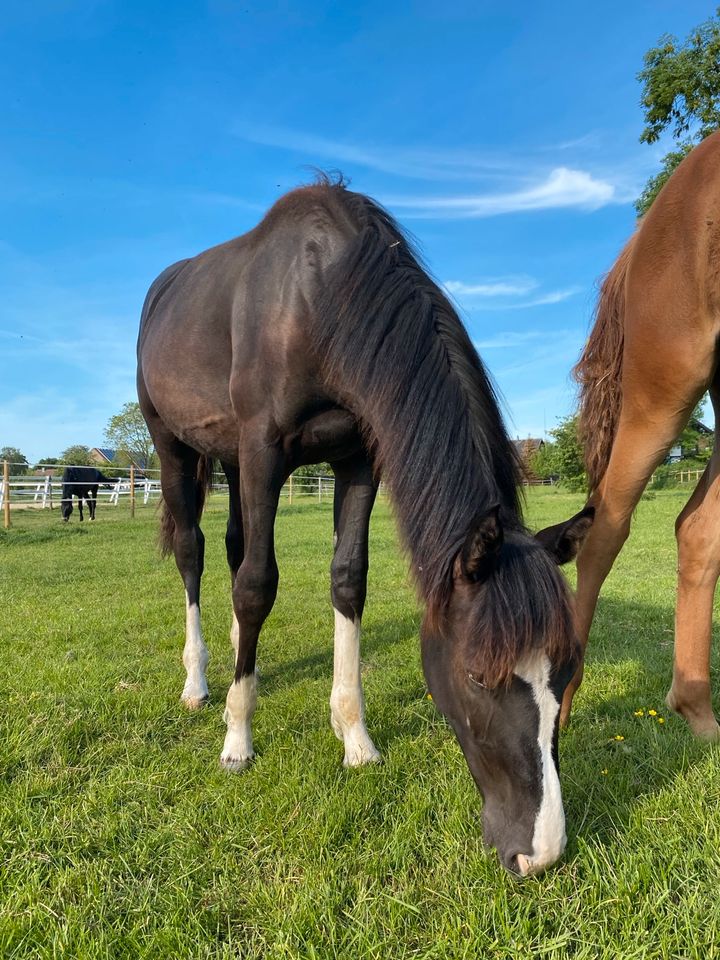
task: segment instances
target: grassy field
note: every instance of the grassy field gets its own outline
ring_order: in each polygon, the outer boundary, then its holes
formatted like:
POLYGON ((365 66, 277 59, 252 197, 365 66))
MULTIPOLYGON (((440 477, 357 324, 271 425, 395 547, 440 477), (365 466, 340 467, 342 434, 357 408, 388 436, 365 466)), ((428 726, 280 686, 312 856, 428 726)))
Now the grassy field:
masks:
MULTIPOLYGON (((480 801, 455 740, 426 697, 417 636, 419 614, 387 505, 379 504, 373 521, 370 580, 363 649, 368 725, 385 763, 358 771, 342 769, 342 747, 328 727, 333 631, 328 582, 332 529, 330 504, 283 506, 276 524, 281 586, 259 650, 260 698, 255 724, 257 762, 237 777, 221 772, 222 709, 231 674, 229 582, 223 552, 224 509, 215 497, 203 523, 208 545, 202 609, 210 662, 211 706, 193 715, 181 708, 184 601, 175 564, 158 558, 154 509, 140 509, 136 520, 101 504, 96 523, 61 525, 57 511, 17 511, 10 532, 0 532, 0 845, 0 955, 4 958, 553 958, 720 958, 720 753, 695 741, 662 702, 671 676, 675 557, 672 524, 685 495, 667 490, 641 502, 630 541, 606 585, 592 638, 585 683, 577 699, 572 726, 561 738, 561 769, 570 840, 563 863, 543 877, 516 881, 482 848, 480 801)), ((553 491, 532 491, 527 508, 530 526, 539 527, 571 515, 581 499, 553 491)))

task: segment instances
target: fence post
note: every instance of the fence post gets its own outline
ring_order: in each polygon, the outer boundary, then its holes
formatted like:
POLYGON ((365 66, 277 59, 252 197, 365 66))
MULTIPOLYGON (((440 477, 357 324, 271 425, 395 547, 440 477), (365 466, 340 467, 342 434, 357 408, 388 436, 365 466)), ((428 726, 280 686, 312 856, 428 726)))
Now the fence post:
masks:
POLYGON ((135 515, 135 471, 134 464, 131 464, 130 469, 130 515, 133 519, 135 515))
POLYGON ((291 472, 289 479, 289 505, 291 505, 293 500, 293 475, 291 472))
POLYGON ((9 473, 9 464, 7 460, 3 460, 3 492, 4 528, 7 529, 10 527, 10 496, 9 473))
POLYGON ((322 500, 322 478, 318 477, 318 500, 321 504, 322 500))

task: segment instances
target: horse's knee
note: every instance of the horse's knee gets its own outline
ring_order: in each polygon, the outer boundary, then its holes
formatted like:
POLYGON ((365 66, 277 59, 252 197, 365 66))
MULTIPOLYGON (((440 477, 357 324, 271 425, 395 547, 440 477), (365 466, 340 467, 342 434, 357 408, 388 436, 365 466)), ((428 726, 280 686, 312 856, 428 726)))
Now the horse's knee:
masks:
POLYGON ((367 560, 355 558, 347 558, 336 553, 331 566, 331 595, 333 607, 349 619, 362 616, 366 595, 368 566, 367 560))
POLYGON ((272 608, 276 597, 279 577, 277 566, 274 562, 262 568, 241 566, 236 576, 232 592, 234 609, 240 621, 261 624, 269 613, 272 608))
POLYGON ((201 529, 198 525, 191 527, 180 527, 176 525, 173 542, 174 554, 178 568, 184 577, 188 572, 201 576, 204 563, 204 553, 205 539, 201 529))
POLYGON ((678 576, 680 584, 687 586, 699 586, 714 585, 720 573, 720 556, 718 552, 718 538, 715 533, 715 525, 704 520, 699 510, 684 510, 678 517, 675 524, 675 530, 678 558, 678 576))
POLYGON ((232 572, 238 570, 243 558, 243 549, 242 532, 234 522, 228 521, 225 537, 225 543, 227 562, 232 572))

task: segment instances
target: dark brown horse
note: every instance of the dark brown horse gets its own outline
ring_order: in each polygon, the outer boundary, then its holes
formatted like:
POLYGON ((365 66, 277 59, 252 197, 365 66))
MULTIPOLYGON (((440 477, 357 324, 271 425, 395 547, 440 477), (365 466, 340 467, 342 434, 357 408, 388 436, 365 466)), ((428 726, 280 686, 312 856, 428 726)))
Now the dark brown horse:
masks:
POLYGON ((328 459, 336 475, 331 593, 335 616, 335 650, 330 719, 351 767, 379 758, 365 725, 358 645, 368 569, 368 526, 380 472, 387 481, 426 612, 422 630, 423 667, 436 704, 448 716, 485 800, 485 833, 507 867, 526 875, 540 870, 560 857, 566 840, 557 766, 557 721, 562 693, 576 666, 576 642, 568 593, 555 561, 571 559, 592 518, 587 511, 539 541, 522 524, 517 497, 517 465, 486 373, 451 304, 427 275, 394 220, 370 199, 325 180, 284 196, 252 232, 167 269, 151 287, 143 311, 138 354, 138 395, 161 461, 165 507, 164 542, 174 552, 188 597, 183 700, 192 708, 205 702, 207 653, 200 629, 199 594, 204 542, 199 525, 207 457, 220 458, 230 486, 230 514, 226 538, 234 611, 235 679, 227 695, 227 732, 220 762, 231 771, 244 768, 254 756, 250 723, 256 703, 256 647, 261 627, 274 602, 278 581, 272 533, 281 486, 296 466, 328 459))
MULTIPOLYGON (((670 178, 602 284, 594 328, 575 371, 582 388, 580 422, 595 521, 578 558, 577 623, 581 642, 585 647, 600 588, 630 530, 631 515, 651 475, 687 423, 697 403, 709 389, 717 425, 720 420, 720 374, 718 369, 720 333, 720 134, 715 133, 690 153, 670 178)), ((673 679, 666 701, 700 737, 717 738, 720 733, 711 705, 709 672, 713 597, 720 570, 720 450, 716 439, 713 455, 695 491, 677 519, 678 578, 673 679)), ((581 666, 565 694, 561 716, 566 723, 574 694, 582 678, 581 666)))

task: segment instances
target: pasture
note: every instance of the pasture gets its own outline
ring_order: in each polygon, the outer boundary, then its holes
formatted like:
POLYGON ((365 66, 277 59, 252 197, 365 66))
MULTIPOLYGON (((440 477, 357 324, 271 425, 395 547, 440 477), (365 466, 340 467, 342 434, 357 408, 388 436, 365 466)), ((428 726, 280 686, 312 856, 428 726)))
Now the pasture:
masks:
MULTIPOLYGON (((138 508, 136 519, 101 504, 95 524, 61 524, 58 511, 16 511, 10 531, 0 531, 0 791, 0 956, 10 958, 513 958, 706 958, 720 955, 720 752, 693 739, 684 723, 665 710, 663 699, 671 677, 675 560, 673 522, 688 492, 662 491, 640 501, 631 537, 604 588, 591 638, 585 681, 575 701, 572 726, 560 736, 561 773, 570 841, 563 861, 546 875, 522 881, 507 875, 481 842, 480 800, 452 733, 427 698, 419 660, 418 609, 387 502, 377 504, 371 528, 371 564, 362 648, 368 727, 385 763, 360 770, 342 769, 342 747, 328 726, 333 623, 329 600, 332 506, 308 502, 280 507, 276 535, 281 580, 277 601, 259 642, 259 701, 254 728, 258 759, 249 771, 235 777, 219 770, 224 699, 231 676, 229 579, 224 557, 225 503, 214 495, 202 523, 208 543, 202 599, 212 701, 207 710, 189 715, 181 705, 184 599, 175 564, 158 558, 155 507, 138 508)), ((583 498, 550 490, 530 491, 527 518, 534 529, 559 521, 580 508, 583 498)))

